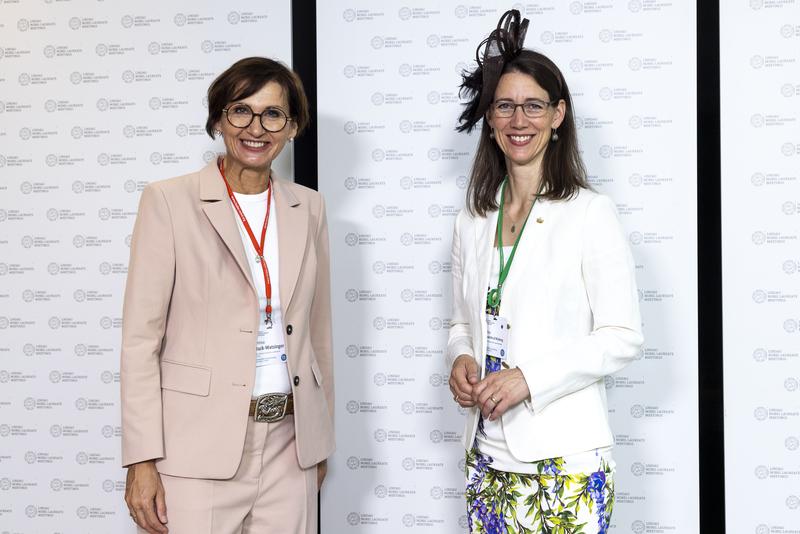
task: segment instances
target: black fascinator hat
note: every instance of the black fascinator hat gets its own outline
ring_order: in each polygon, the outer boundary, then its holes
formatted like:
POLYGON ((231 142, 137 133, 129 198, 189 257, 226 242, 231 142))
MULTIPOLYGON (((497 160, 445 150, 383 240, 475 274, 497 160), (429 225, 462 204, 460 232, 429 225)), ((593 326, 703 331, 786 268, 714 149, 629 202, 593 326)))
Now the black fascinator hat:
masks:
POLYGON ((469 99, 459 119, 458 132, 471 132, 484 116, 491 102, 506 63, 517 57, 523 49, 526 34, 529 22, 528 18, 522 19, 519 10, 511 9, 502 15, 495 30, 485 39, 481 42, 476 51, 477 68, 471 72, 463 72, 459 94, 469 99))

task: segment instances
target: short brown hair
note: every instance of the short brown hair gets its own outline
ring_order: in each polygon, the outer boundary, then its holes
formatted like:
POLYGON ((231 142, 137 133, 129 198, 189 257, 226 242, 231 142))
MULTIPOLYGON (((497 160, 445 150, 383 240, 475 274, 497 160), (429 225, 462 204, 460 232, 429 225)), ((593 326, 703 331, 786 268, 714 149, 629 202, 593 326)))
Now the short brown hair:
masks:
POLYGON ((267 83, 273 81, 279 84, 288 96, 290 117, 296 122, 298 135, 305 129, 309 122, 309 104, 301 81, 296 73, 279 61, 263 57, 249 57, 237 61, 217 77, 210 85, 208 91, 208 116, 205 131, 214 139, 215 124, 221 119, 223 110, 229 103, 246 98, 256 93, 267 83))

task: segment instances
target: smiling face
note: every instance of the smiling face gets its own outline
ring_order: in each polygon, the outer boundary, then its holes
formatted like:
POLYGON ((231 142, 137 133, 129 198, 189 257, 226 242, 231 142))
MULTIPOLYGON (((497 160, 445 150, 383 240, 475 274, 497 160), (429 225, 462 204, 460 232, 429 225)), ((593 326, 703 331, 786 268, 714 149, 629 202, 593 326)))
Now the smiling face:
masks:
MULTIPOLYGON (((222 132, 226 150, 225 162, 226 172, 237 173, 244 169, 257 171, 261 173, 269 171, 273 160, 278 156, 288 140, 296 135, 298 125, 290 119, 280 132, 270 132, 264 129, 258 117, 254 116, 249 126, 245 128, 238 128, 232 125, 224 114, 216 124, 216 129, 222 132)), ((260 113, 269 108, 278 108, 291 117, 287 95, 282 86, 276 82, 270 81, 254 94, 242 99, 230 103, 226 106, 233 114, 237 104, 245 104, 255 113, 260 113)))
MULTIPOLYGON (((512 116, 508 118, 496 117, 493 104, 487 113, 487 121, 494 131, 495 141, 506 157, 507 167, 516 166, 539 165, 550 141, 552 130, 560 125, 565 115, 566 107, 564 100, 548 106, 542 116, 535 118, 526 117, 521 106, 516 107, 512 116)), ((518 72, 509 72, 501 76, 494 95, 494 102, 504 102, 511 105, 528 103, 532 101, 549 102, 551 98, 532 76, 518 72)))

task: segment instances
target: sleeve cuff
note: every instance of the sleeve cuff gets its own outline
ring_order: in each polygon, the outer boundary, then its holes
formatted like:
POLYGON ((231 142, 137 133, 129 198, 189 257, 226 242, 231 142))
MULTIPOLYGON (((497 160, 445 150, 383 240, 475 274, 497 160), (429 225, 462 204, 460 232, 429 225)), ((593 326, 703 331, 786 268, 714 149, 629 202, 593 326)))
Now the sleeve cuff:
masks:
POLYGON ((524 378, 529 389, 529 397, 523 401, 523 404, 528 410, 531 414, 535 414, 538 412, 535 408, 533 400, 534 396, 534 392, 532 388, 532 381, 533 371, 527 368, 527 364, 518 364, 516 368, 522 372, 524 378))
POLYGON ((448 343, 447 354, 448 367, 451 367, 458 356, 465 354, 474 357, 470 336, 461 336, 455 338, 448 343))

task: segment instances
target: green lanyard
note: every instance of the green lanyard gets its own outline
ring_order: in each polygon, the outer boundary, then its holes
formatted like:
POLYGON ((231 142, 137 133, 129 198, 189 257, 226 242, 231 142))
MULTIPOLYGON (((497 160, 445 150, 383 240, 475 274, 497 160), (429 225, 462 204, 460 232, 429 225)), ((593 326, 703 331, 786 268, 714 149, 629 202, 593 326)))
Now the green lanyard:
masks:
POLYGON ((503 219, 505 196, 505 188, 508 181, 508 176, 506 176, 501 187, 501 195, 496 232, 496 238, 498 242, 499 254, 499 272, 497 288, 491 289, 487 297, 487 302, 490 308, 495 309, 499 307, 501 301, 503 285, 508 275, 519 243, 530 215, 538 197, 538 193, 534 199, 520 231, 515 241, 508 259, 507 263, 504 262, 504 255, 502 239, 503 231, 503 219))

